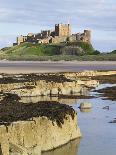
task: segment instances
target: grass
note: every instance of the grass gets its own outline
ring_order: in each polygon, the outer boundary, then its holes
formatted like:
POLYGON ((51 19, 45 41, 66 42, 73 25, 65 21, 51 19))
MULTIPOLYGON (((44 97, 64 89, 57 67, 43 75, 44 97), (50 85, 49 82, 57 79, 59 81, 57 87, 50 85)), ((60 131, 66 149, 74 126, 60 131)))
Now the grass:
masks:
POLYGON ((23 44, 22 44, 18 46, 12 47, 5 50, 3 50, 2 54, 7 56, 8 55, 9 57, 13 57, 16 56, 14 57, 21 56, 19 57, 24 56, 24 57, 27 56, 32 56, 30 55, 34 56, 32 55, 41 56, 47 55, 50 56, 56 54, 57 49, 58 48, 50 45, 45 45, 33 44, 29 43, 25 43, 23 44))
POLYGON ((42 56, 36 55, 8 55, 2 56, 4 55, 0 56, 1 61, 3 59, 4 59, 16 61, 17 60, 22 61, 20 60, 29 61, 50 61, 48 60, 55 61, 62 61, 60 60, 69 61, 74 61, 72 60, 79 61, 116 61, 116 54, 101 54, 99 55, 88 55, 80 56, 62 55, 46 56, 47 55, 42 56))
POLYGON ((0 52, 0 58, 1 60, 5 59, 10 60, 22 60, 43 61, 47 61, 49 60, 54 61, 58 61, 62 60, 69 61, 75 60, 80 61, 116 61, 116 54, 112 53, 108 54, 102 54, 94 55, 94 50, 91 44, 79 42, 67 42, 69 43, 51 44, 40 44, 24 43, 20 45, 8 48, 3 48, 0 52), (73 50, 77 50, 76 55, 69 55, 68 52, 71 53, 76 52, 73 50), (65 49, 67 49, 67 51, 63 52, 66 54, 64 54, 61 52, 65 49), (77 51, 80 49, 85 52, 83 52, 77 51), (70 47, 73 47, 71 48, 73 52, 70 52, 70 47), (74 48, 77 47, 76 49, 74 48), (69 46, 69 50, 68 48, 69 46))

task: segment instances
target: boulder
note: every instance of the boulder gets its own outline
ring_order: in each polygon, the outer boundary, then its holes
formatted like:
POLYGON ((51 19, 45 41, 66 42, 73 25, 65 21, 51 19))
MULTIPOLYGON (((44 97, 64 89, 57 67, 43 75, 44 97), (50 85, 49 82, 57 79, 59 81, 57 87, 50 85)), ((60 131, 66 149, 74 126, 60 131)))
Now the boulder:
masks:
POLYGON ((82 109, 91 109, 92 108, 92 104, 90 103, 85 102, 81 103, 79 108, 82 109))

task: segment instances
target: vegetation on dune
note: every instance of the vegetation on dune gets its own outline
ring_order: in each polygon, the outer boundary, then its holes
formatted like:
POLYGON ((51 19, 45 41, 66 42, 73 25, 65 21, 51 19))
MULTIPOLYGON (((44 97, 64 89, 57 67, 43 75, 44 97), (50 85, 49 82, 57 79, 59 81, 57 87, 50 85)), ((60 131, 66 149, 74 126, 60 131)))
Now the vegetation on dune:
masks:
POLYGON ((102 54, 98 55, 85 55, 81 56, 69 55, 59 55, 49 56, 45 56, 29 55, 7 55, 3 56, 5 55, 0 56, 0 59, 3 59, 17 61, 15 60, 22 61, 50 61, 48 60, 55 61, 62 61, 60 60, 69 61, 74 61, 72 60, 79 61, 116 61, 116 54, 102 54))
POLYGON ((116 54, 116 50, 114 50, 110 53, 115 54, 116 54))

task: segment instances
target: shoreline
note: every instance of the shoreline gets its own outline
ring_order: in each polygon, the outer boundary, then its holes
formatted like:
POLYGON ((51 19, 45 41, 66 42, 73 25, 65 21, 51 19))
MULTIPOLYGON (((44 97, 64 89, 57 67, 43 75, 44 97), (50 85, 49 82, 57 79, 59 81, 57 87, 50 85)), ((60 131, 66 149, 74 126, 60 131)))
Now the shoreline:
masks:
POLYGON ((54 61, 0 61, 0 73, 6 73, 10 74, 11 73, 15 74, 22 73, 50 73, 67 72, 75 72, 89 70, 96 71, 105 70, 116 70, 116 61, 57 61, 52 62, 54 61))

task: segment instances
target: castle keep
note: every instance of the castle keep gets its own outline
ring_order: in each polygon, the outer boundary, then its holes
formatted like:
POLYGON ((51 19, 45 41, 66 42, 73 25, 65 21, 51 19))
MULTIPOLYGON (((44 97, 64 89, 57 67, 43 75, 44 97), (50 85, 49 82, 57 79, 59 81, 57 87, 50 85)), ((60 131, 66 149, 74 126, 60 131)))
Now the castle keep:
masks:
POLYGON ((27 42, 45 44, 52 43, 56 43, 69 42, 67 41, 72 42, 84 42, 91 43, 91 31, 89 30, 84 30, 84 32, 82 33, 78 33, 72 34, 71 31, 71 25, 69 24, 56 24, 54 30, 42 30, 41 33, 37 33, 37 34, 30 33, 26 36, 22 36, 22 35, 18 37, 17 38, 17 42, 13 44, 16 45, 20 45, 22 43, 27 42))

